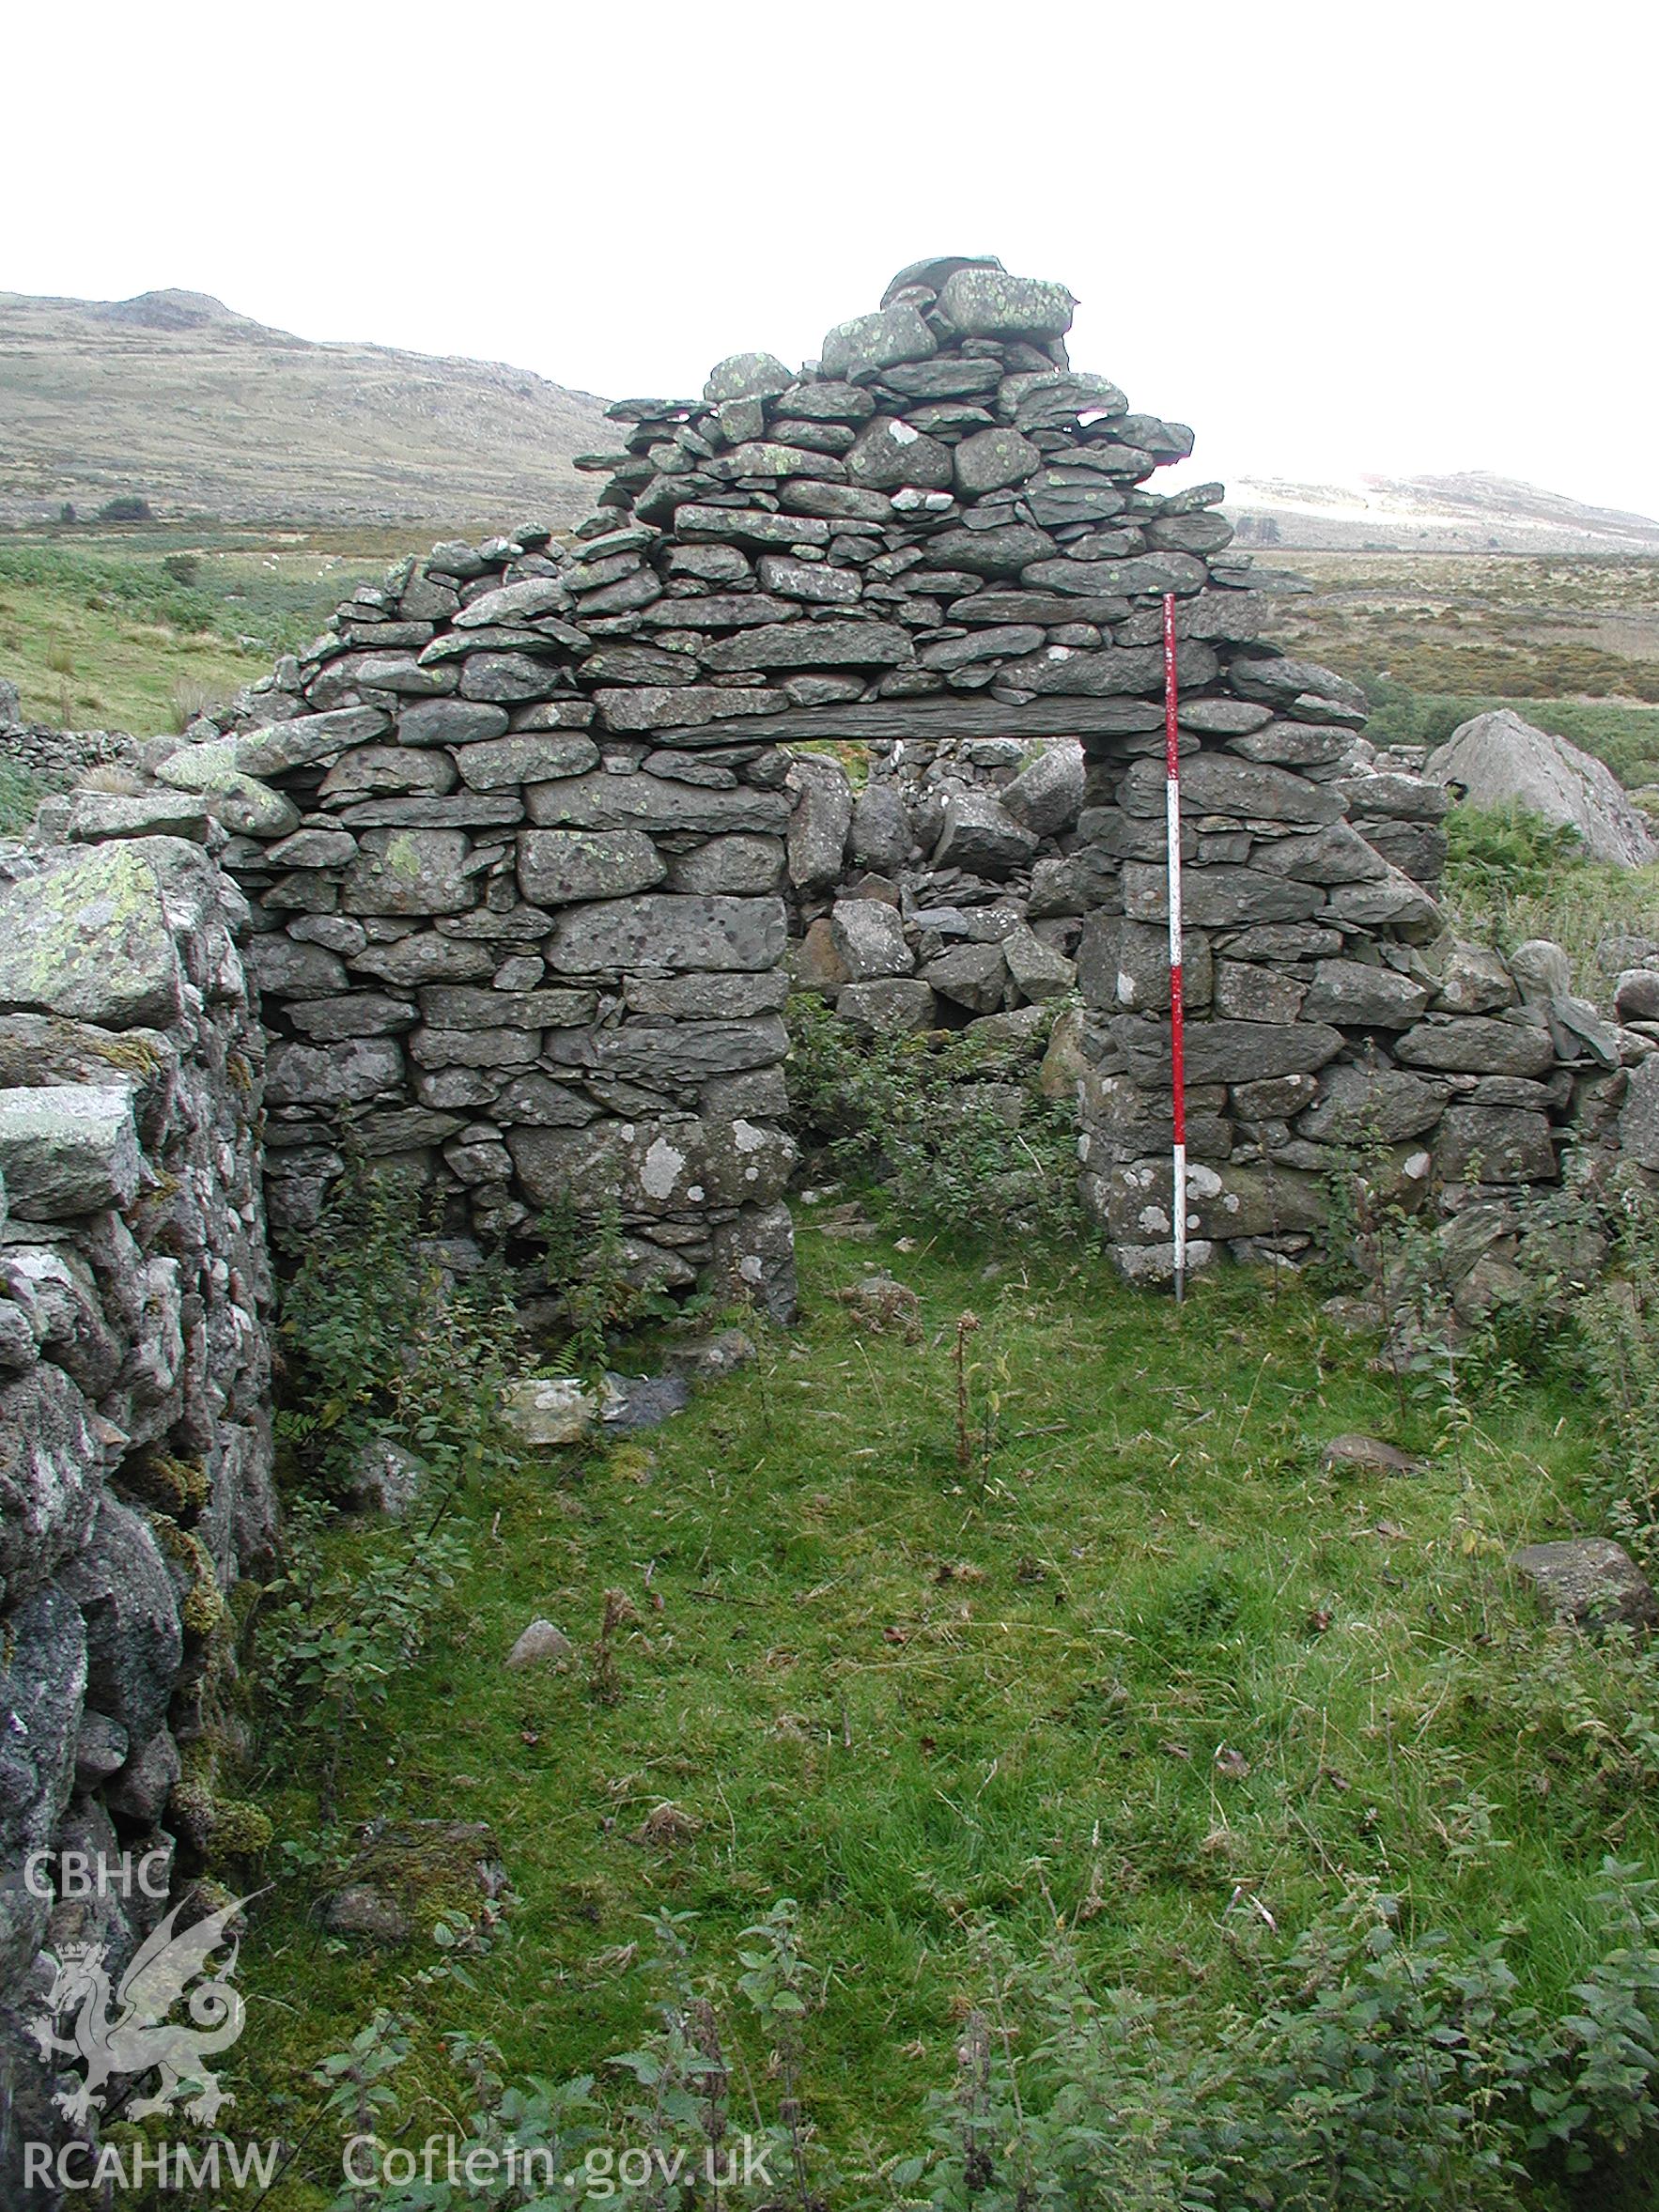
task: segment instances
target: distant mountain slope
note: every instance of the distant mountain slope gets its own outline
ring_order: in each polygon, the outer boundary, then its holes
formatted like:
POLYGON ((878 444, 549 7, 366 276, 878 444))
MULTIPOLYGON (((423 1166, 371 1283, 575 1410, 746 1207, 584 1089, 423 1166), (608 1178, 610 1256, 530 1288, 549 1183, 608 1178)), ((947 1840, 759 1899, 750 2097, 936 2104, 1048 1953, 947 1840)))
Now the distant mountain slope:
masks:
POLYGON ((599 426, 604 401, 504 364, 426 356, 364 344, 318 344, 257 324, 203 294, 170 289, 111 303, 0 294, 0 521, 51 519, 67 501, 87 513, 122 493, 146 497, 158 514, 202 514, 231 519, 455 524, 576 519, 592 502, 569 456, 615 438, 599 426))
POLYGON ((1509 478, 1476 472, 1403 479, 1366 475, 1350 484, 1311 485, 1271 478, 1235 478, 1226 508, 1243 544, 1353 550, 1468 551, 1546 554, 1611 553, 1659 555, 1659 519, 1589 505, 1509 478))

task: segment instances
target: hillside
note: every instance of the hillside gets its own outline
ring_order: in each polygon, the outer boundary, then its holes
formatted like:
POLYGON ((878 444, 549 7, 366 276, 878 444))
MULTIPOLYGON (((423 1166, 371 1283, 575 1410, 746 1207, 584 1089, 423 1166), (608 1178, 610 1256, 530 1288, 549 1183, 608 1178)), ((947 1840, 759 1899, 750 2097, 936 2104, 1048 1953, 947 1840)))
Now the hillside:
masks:
POLYGON ((588 503, 569 457, 598 441, 602 401, 505 364, 421 355, 366 344, 318 344, 258 324, 202 294, 169 289, 114 303, 0 295, 0 523, 22 524, 54 519, 66 502, 86 514, 118 494, 145 497, 157 514, 316 522, 454 525, 530 517, 572 521, 588 503))
POLYGON ((1659 519, 1587 504, 1521 482, 1481 472, 1404 478, 1367 475, 1349 483, 1309 484, 1274 477, 1235 477, 1227 509, 1243 544, 1366 551, 1491 552, 1542 555, 1659 553, 1659 519))

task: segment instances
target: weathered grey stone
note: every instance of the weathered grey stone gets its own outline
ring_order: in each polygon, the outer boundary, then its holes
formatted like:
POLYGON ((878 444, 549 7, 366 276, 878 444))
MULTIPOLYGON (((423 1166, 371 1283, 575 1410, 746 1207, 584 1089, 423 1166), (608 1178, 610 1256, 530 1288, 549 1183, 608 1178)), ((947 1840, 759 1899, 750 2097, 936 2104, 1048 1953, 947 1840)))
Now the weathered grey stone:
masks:
MULTIPOLYGON (((605 728, 620 735, 674 729, 682 744, 696 741, 686 734, 718 722, 776 710, 776 700, 761 690, 726 689, 687 683, 679 685, 641 684, 628 688, 602 688, 594 695, 605 728)), ((702 742, 721 742, 718 736, 702 742)))
POLYGON ((37 1009, 115 1029, 166 1027, 180 1014, 183 982, 174 937, 168 923, 155 859, 193 853, 202 868, 209 865, 198 849, 177 840, 157 839, 71 850, 39 874, 0 887, 0 1011, 37 1009))
POLYGON ((345 830, 307 828, 296 832, 268 848, 266 859, 271 866, 287 868, 332 868, 349 864, 357 855, 357 840, 345 830))
POLYGON ((895 873, 908 859, 914 840, 909 817, 899 795, 885 783, 870 783, 857 796, 852 808, 848 852, 854 863, 880 874, 895 873))
POLYGON ((876 410, 876 403, 867 391, 851 383, 827 377, 810 383, 794 383, 780 398, 777 413, 786 419, 850 425, 857 425, 869 419, 876 410))
POLYGON ((750 397, 767 398, 789 390, 795 380, 792 374, 775 356, 765 352, 749 352, 731 355, 712 368, 704 389, 705 401, 713 405, 750 397))
POLYGON ((845 481, 845 468, 839 456, 814 446, 810 448, 764 439, 747 442, 707 463, 707 472, 722 484, 746 480, 753 484, 802 476, 836 482, 845 481))
POLYGON ((513 651, 480 651, 466 657, 458 684, 462 703, 513 704, 547 699, 564 687, 566 681, 553 661, 513 651))
POLYGON ((202 842, 208 835, 209 813, 203 797, 163 789, 132 797, 92 791, 76 792, 71 800, 66 834, 73 841, 85 842, 162 834, 202 842))
POLYGON ((60 1586, 79 1605, 87 1633, 87 1702, 125 1728, 134 1742, 147 1742, 163 1724, 179 1672, 183 1645, 176 1594, 163 1555, 147 1521, 106 1493, 85 1543, 60 1572, 60 1586))
POLYGON ((1397 1477, 1416 1475, 1421 1468, 1422 1462, 1380 1439, 1357 1433, 1345 1433, 1332 1438, 1321 1450, 1321 1470, 1328 1474, 1355 1474, 1397 1477))
POLYGON ((785 550, 804 545, 827 547, 831 534, 828 523, 818 518, 772 513, 762 509, 737 509, 690 503, 676 508, 674 518, 675 533, 690 546, 711 543, 785 550))
POLYGON ((1296 1125, 1302 1136, 1323 1143, 1356 1148, 1401 1142, 1423 1132, 1438 1121, 1445 1103, 1441 1091, 1422 1077, 1402 1069, 1343 1065, 1327 1068, 1320 1078, 1320 1101, 1301 1116, 1296 1125))
POLYGON ((372 945, 350 960, 353 972, 369 975, 396 988, 432 982, 468 982, 480 981, 491 975, 497 956, 487 944, 457 940, 427 930, 393 943, 372 945))
POLYGON ((346 990, 349 981, 345 965, 337 953, 318 943, 298 941, 285 933, 273 932, 253 937, 243 953, 249 971, 261 989, 282 997, 313 996, 346 990))
POLYGON ((1619 1139, 1625 1156, 1636 1166, 1651 1171, 1659 1171, 1659 1056, 1647 1058, 1630 1072, 1625 1100, 1619 1117, 1619 1139))
POLYGON ((849 980, 861 982, 886 977, 912 974, 915 963, 906 940, 903 924, 896 909, 879 900, 844 898, 835 903, 830 918, 834 946, 849 980))
POLYGON ((513 1077, 503 1089, 492 1108, 492 1119, 504 1128, 516 1124, 543 1127, 579 1127, 595 1119, 597 1109, 583 1094, 537 1072, 513 1077))
POLYGON ((572 596, 571 585, 561 578, 535 577, 488 592, 468 602, 454 618, 457 628, 463 629, 525 623, 538 616, 563 612, 571 606, 572 596))
POLYGON ((550 1665, 561 1666, 574 1656, 574 1647, 568 1637, 551 1622, 541 1616, 530 1622, 518 1636, 504 1663, 509 1669, 518 1670, 532 1666, 550 1665))
POLYGON ((1216 1013, 1222 1018, 1250 1022, 1293 1023, 1300 1016, 1309 987, 1295 978, 1262 964, 1221 961, 1215 966, 1214 1002, 1216 1013))
POLYGON ((1303 1009, 1304 1018, 1348 1027, 1404 1029, 1419 1019, 1429 1002, 1428 989, 1410 977, 1385 967, 1347 960, 1328 960, 1320 962, 1303 1009))
POLYGON ((790 763, 786 783, 794 800, 786 836, 788 880, 799 890, 816 890, 839 878, 852 817, 852 794, 845 773, 837 762, 821 756, 800 754, 790 763))
POLYGON ((101 1086, 77 1085, 0 1090, 0 1171, 13 1215, 49 1221, 131 1205, 138 1186, 141 1166, 131 1090, 124 1084, 101 1086))
MULTIPOLYGON (((1022 575, 1024 580, 1041 584, 1044 579, 1024 573, 1037 565, 1058 569, 1063 565, 1046 559, 1057 551, 1056 541, 1045 532, 1030 524, 1012 521, 1004 525, 984 529, 955 528, 944 530, 928 539, 925 550, 926 568, 915 572, 919 587, 924 588, 929 568, 966 573, 985 578, 1022 575)), ((1099 588, 1079 573, 1073 581, 1074 564, 1064 564, 1065 580, 1050 584, 1054 590, 1091 594, 1099 588)))
POLYGON ((1042 940, 1027 924, 1019 923, 1000 939, 1000 950, 1016 990, 1029 1001, 1041 1002, 1065 994, 1076 985, 1076 969, 1073 963, 1042 940))
POLYGON ((1617 975, 1614 990, 1614 1006, 1620 1022, 1659 1021, 1659 969, 1645 967, 1633 967, 1620 970, 1617 975))
POLYGON ((1640 1632, 1659 1625, 1659 1600, 1622 1547, 1607 1539, 1584 1537, 1527 1546, 1515 1554, 1512 1565, 1532 1585, 1541 1601, 1554 1614, 1582 1627, 1595 1629, 1617 1623, 1640 1632))
POLYGON ((964 500, 975 500, 989 492, 1024 482, 1042 466, 1042 454, 1029 440, 1014 427, 997 426, 982 430, 962 440, 954 451, 954 482, 964 500))
POLYGON ((778 891, 785 874, 785 845, 780 838, 738 833, 712 839, 690 852, 674 857, 669 869, 669 883, 673 890, 696 894, 753 894, 778 891))
POLYGON ((220 788, 236 776, 267 777, 333 756, 350 747, 374 741, 387 731, 391 719, 378 707, 354 706, 262 726, 228 738, 183 748, 161 763, 156 771, 159 781, 179 789, 206 792, 220 788))
POLYGON ((531 820, 538 826, 713 835, 738 832, 782 833, 790 820, 790 800, 783 793, 745 787, 732 790, 686 787, 645 775, 624 777, 597 772, 531 788, 526 797, 531 820))
POLYGON ((580 1130, 517 1128, 507 1134, 518 1175, 534 1203, 543 1205, 567 1200, 585 1214, 597 1214, 608 1204, 618 1204, 627 1215, 651 1218, 733 1205, 769 1203, 781 1194, 795 1156, 788 1135, 770 1124, 739 1120, 727 1123, 696 1119, 665 1123, 606 1119, 580 1130))
POLYGON ((286 1016, 310 1044, 328 1044, 350 1038, 397 1034, 413 1026, 417 1013, 412 1002, 360 989, 338 997, 313 1000, 286 1000, 286 1016))
POLYGON ((914 305, 902 304, 839 323, 824 336, 820 364, 824 378, 857 384, 895 364, 927 361, 938 351, 938 341, 914 305))
POLYGON ((1075 300, 1063 285, 1013 276, 999 269, 969 265, 952 273, 939 290, 939 310, 959 332, 969 337, 1060 337, 1070 328, 1075 300))
POLYGON ((85 1542, 102 1487, 103 1454, 90 1426, 90 1408, 66 1374, 53 1363, 43 1361, 0 1389, 0 1582, 10 1602, 52 1574, 85 1542))
POLYGON ((1563 947, 1552 940, 1529 939, 1518 945, 1510 952, 1507 964, 1524 1004, 1545 1005, 1555 998, 1571 996, 1573 987, 1572 961, 1563 947))
POLYGON ((301 1104, 326 1107, 364 1102, 397 1090, 403 1075, 403 1055, 396 1042, 387 1038, 366 1038, 323 1048, 280 1041, 272 1045, 267 1061, 266 1096, 271 1105, 301 1104))
POLYGON ((462 985, 432 984, 420 988, 420 1006, 426 1024, 434 1029, 457 1030, 511 1028, 535 1030, 575 1027, 592 1022, 598 1003, 593 992, 565 989, 488 990, 462 985))
POLYGON ((1456 1017, 1433 1013, 1401 1037, 1394 1047, 1397 1057, 1408 1065, 1444 1071, 1537 1077, 1547 1074, 1555 1062, 1555 1051, 1547 1028, 1481 1016, 1456 1017))
POLYGON ((1057 837, 1076 826, 1082 805, 1084 782, 1083 756, 1079 746, 1062 742, 1047 746, 1000 791, 1000 803, 1013 818, 1040 838, 1057 837))
MULTIPOLYGON (((1318 785, 1281 767, 1241 760, 1223 753, 1201 753, 1183 763, 1181 775, 1183 806, 1194 812, 1294 823, 1325 824, 1335 822, 1343 812, 1343 800, 1326 785, 1318 785)), ((1150 816, 1163 813, 1165 803, 1165 775, 1162 762, 1142 758, 1132 763, 1118 795, 1119 804, 1131 813, 1150 816)))
POLYGON ((107 1321, 93 1271, 71 1246, 10 1245, 8 1248, 4 1270, 12 1298, 27 1300, 30 1329, 38 1338, 39 1352, 64 1369, 91 1404, 104 1400, 116 1384, 128 1346, 107 1321))
POLYGON ((597 830, 535 828, 520 832, 518 841, 518 883, 527 900, 549 906, 597 898, 622 897, 649 889, 665 878, 669 867, 652 840, 639 829, 597 830))
MULTIPOLYGON (((1341 781, 1336 785, 1356 813, 1404 821, 1438 823, 1450 809, 1447 791, 1428 779, 1401 771, 1382 771, 1367 768, 1341 781)), ((1340 730, 1326 733, 1333 739, 1341 735, 1340 730)))
POLYGON ((1015 626, 983 628, 923 647, 918 657, 923 667, 948 673, 985 660, 999 660, 1030 654, 1043 645, 1045 632, 1035 626, 1015 626))
POLYGON ((481 1070, 525 1067, 538 1057, 541 1042, 537 1032, 504 1024, 495 1028, 459 1029, 418 1028, 408 1040, 409 1056, 417 1068, 431 1071, 481 1070))
MULTIPOLYGON (((1095 910, 1085 918, 1078 950, 1078 982, 1086 1004, 1103 1011, 1165 1012, 1171 1003, 1168 928, 1147 926, 1109 911, 1095 910)), ((1184 1003, 1190 1009, 1202 1009, 1212 1001, 1214 959, 1210 936, 1200 930, 1187 931, 1184 944, 1184 1003)))
POLYGON ((476 884, 461 873, 471 846, 461 828, 369 828, 363 834, 359 856, 346 874, 341 892, 348 908, 358 914, 423 916, 459 913, 475 903, 476 884))
POLYGON ((447 796, 385 797, 354 802, 341 809, 338 818, 343 827, 355 830, 371 828, 404 828, 417 829, 506 828, 523 819, 523 806, 517 793, 488 794, 469 790, 447 796))
POLYGON ((590 1069, 606 1077, 679 1088, 780 1061, 787 1048, 786 1030, 774 1014, 732 1021, 689 1019, 682 1016, 664 1022, 645 1021, 594 1031, 564 1033, 547 1039, 544 1058, 563 1067, 590 1069))
MULTIPOLYGON (((702 657, 708 667, 721 672, 824 667, 890 667, 912 657, 909 632, 894 625, 869 621, 850 622, 829 621, 766 625, 719 640, 706 647, 702 657)), ((718 697, 757 697, 756 693, 718 693, 718 697)))
POLYGON ((1310 832, 1286 834, 1255 843, 1251 854, 1251 865, 1266 873, 1323 885, 1367 883, 1393 884, 1394 876, 1388 860, 1348 822, 1334 821, 1310 832))
POLYGON ((1182 725, 1202 730, 1215 725, 1211 719, 1190 720, 1188 716, 1200 707, 1237 706, 1243 716, 1256 717, 1256 721, 1240 720, 1228 739, 1229 749, 1247 760, 1302 769, 1331 765, 1341 760, 1354 745, 1354 734, 1345 728, 1264 719, 1269 710, 1248 702, 1198 702, 1181 713, 1182 725))
MULTIPOLYGON (((1272 704, 1282 712, 1287 702, 1295 719, 1320 719, 1319 715, 1295 713, 1296 704, 1303 699, 1327 702, 1359 721, 1369 713, 1369 702, 1361 689, 1326 667, 1280 657, 1236 659, 1231 672, 1233 689, 1248 699, 1272 704)), ((1334 714, 1322 719, 1334 722, 1340 719, 1334 714)))
POLYGON ((1446 1183, 1470 1179, 1484 1183, 1533 1183, 1554 1180, 1557 1165, 1548 1121, 1544 1114, 1503 1106, 1452 1105, 1447 1108, 1436 1134, 1434 1152, 1436 1170, 1446 1183))
POLYGON ((1338 883, 1329 889, 1326 903, 1326 919, 1372 932, 1393 935, 1408 942, 1425 943, 1441 933, 1440 909, 1432 896, 1396 868, 1388 867, 1385 875, 1372 881, 1338 883))
MULTIPOLYGON (((1186 1077, 1189 1084, 1241 1083, 1315 1071, 1336 1057, 1345 1044, 1341 1032, 1327 1026, 1304 1022, 1278 1024, 1211 1020, 1192 1025, 1186 1035, 1186 1077)), ((1143 1087, 1163 1087, 1170 1080, 1170 1047, 1167 1027, 1134 1016, 1123 1016, 1112 1022, 1112 1034, 1127 1054, 1131 1073, 1143 1087)))
POLYGON ((782 1010, 788 996, 788 978, 781 973, 725 972, 721 973, 693 973, 670 977, 635 977, 628 980, 624 995, 629 1012, 665 1016, 674 1019, 737 1021, 782 1010))
MULTIPOLYGON (((1184 881, 1184 907, 1186 918, 1195 928, 1223 928, 1242 924, 1304 919, 1319 911, 1325 901, 1319 887, 1270 875, 1251 867, 1212 866, 1193 871, 1184 881)), ((1168 920, 1168 874, 1161 864, 1130 860, 1123 871, 1124 911, 1131 919, 1149 922, 1168 920)))
MULTIPOLYGON (((50 1896, 34 1895, 24 1873, 31 1851, 51 1848, 70 1795, 85 1670, 84 1632, 78 1612, 65 1593, 48 1587, 25 1598, 8 1620, 8 1633, 0 1646, 0 1709, 8 1718, 0 1745, 0 1984, 13 2002, 23 1995, 24 1975, 45 1935, 50 1896)), ((8 2049, 7 2115, 13 2119, 14 2053, 8 2049)))
POLYGON ((558 917, 546 951, 550 967, 562 974, 598 974, 629 969, 762 969, 775 966, 787 940, 783 902, 774 898, 690 897, 668 894, 648 894, 572 909, 558 917))
POLYGON ((495 739, 472 743, 461 749, 457 763, 462 780, 474 791, 494 791, 583 773, 597 766, 600 753, 592 739, 579 733, 525 732, 495 739))
POLYGON ((888 1032, 921 1032, 933 1028, 936 1015, 935 993, 926 982, 908 978, 892 978, 845 985, 836 999, 836 1013, 859 1034, 866 1036, 888 1032))
POLYGON ((1496 1013, 1515 1003, 1517 992, 1504 962, 1496 953, 1485 948, 1459 941, 1453 943, 1440 967, 1434 999, 1436 1009, 1450 1013, 1484 1014, 1496 1013))
POLYGON ((846 456, 845 466, 850 482, 868 490, 893 490, 906 486, 944 490, 953 481, 952 448, 899 418, 878 415, 861 430, 846 456))
POLYGON ((1000 945, 996 944, 968 944, 952 949, 925 964, 921 978, 936 994, 975 1013, 990 1014, 1004 1005, 1010 979, 1000 945))
POLYGON ((986 791, 971 787, 953 794, 945 801, 942 828, 932 859, 935 868, 956 867, 998 881, 1030 863, 1037 848, 1038 839, 986 791))
POLYGON ((463 746, 504 736, 509 719, 504 707, 483 700, 447 698, 422 702, 404 707, 399 715, 396 735, 400 747, 463 746))

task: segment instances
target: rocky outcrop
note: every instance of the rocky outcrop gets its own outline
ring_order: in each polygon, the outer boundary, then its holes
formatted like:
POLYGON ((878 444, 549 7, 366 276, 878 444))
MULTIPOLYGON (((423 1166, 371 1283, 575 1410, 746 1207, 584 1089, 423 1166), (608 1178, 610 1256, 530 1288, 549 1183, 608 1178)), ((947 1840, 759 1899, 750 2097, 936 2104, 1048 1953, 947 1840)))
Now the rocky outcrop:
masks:
POLYGON ((1605 765, 1563 738, 1534 727, 1511 709, 1484 713, 1462 724, 1428 759, 1424 772, 1479 808, 1515 807, 1576 831, 1589 858, 1626 867, 1647 866, 1659 857, 1648 825, 1605 765))
MULTIPOLYGON (((263 1044, 236 938, 249 918, 244 900, 199 844, 150 836, 114 845, 0 847, 0 2109, 56 2121, 24 2025, 51 1973, 40 1953, 77 1937, 107 1943, 116 1972, 164 1908, 153 1867, 172 1862, 172 1797, 208 1722, 209 1680, 229 1667, 225 1590, 248 1569, 268 1565, 274 1512, 269 1396, 270 1286, 256 1153, 263 1044), (59 1851, 128 1850, 152 1860, 150 1886, 89 1905, 54 1891, 59 1851)), ((19 2149, 9 2127, 0 2130, 0 2196, 19 2149)))

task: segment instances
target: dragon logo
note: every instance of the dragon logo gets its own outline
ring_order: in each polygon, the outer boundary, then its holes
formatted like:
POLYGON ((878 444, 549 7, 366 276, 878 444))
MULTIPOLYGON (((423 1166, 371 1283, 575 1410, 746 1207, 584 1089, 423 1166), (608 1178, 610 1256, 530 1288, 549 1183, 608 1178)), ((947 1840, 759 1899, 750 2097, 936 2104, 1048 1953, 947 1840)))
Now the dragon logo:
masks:
POLYGON ((184 2107, 191 2119, 210 2126, 230 2099, 203 2061, 235 2044, 244 2026, 244 2001, 231 1984, 240 1946, 225 1931, 247 1899, 238 1899, 176 1935, 174 1925, 182 1905, 176 1905, 139 1949, 112 1994, 104 1944, 65 1944, 42 2011, 30 2031, 46 2064, 78 2060, 85 2070, 79 2088, 56 2094, 54 2101, 68 2120, 83 2124, 93 2107, 102 2111, 111 2077, 142 2078, 158 2070, 162 2079, 154 2094, 129 2106, 125 2116, 133 2119, 168 2111, 189 2089, 197 2092, 184 2107), (210 1976, 206 1970, 212 1954, 228 1943, 230 1958, 210 1976), (167 2015, 183 2000, 194 2026, 169 2022, 167 2015), (57 2031, 68 2020, 68 2037, 57 2031))

